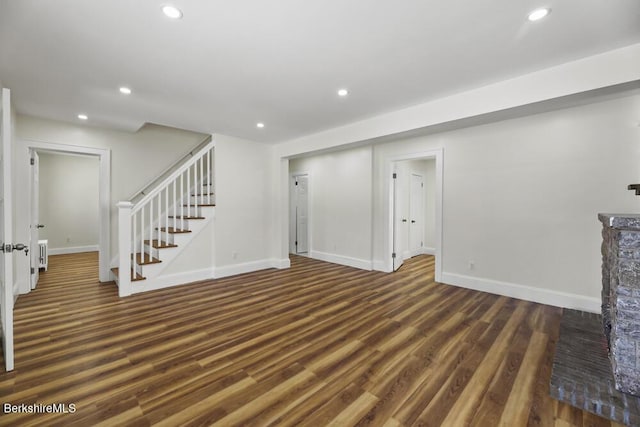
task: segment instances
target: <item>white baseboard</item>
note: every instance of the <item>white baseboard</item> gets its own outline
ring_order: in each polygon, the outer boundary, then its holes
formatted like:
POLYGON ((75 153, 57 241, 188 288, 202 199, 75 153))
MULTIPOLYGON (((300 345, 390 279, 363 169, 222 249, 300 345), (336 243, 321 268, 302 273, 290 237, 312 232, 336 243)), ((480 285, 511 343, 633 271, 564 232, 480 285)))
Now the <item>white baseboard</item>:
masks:
POLYGON ((373 270, 373 262, 369 260, 365 260, 334 254, 316 251, 310 251, 308 255, 312 258, 317 259, 328 262, 344 265, 369 271, 373 270))
POLYGON ((422 247, 420 253, 423 254, 427 255, 431 255, 435 256, 436 251, 435 248, 429 247, 422 247))
POLYGON ((289 258, 285 258, 283 259, 272 259, 270 260, 271 266, 272 268, 281 269, 285 269, 290 268, 291 264, 290 260, 289 258))
POLYGON ((212 268, 205 268, 207 269, 196 270, 172 274, 158 277, 148 280, 133 282, 131 286, 132 294, 154 290, 175 286, 189 284, 195 282, 214 278, 214 272, 212 268))
POLYGON ((219 278, 227 277, 271 268, 276 268, 281 269, 290 267, 290 260, 288 259, 266 259, 243 263, 228 265, 227 266, 215 267, 214 272, 215 272, 214 277, 219 278))
POLYGON ((374 260, 372 266, 373 266, 373 270, 382 272, 389 273, 393 270, 389 268, 389 267, 387 262, 380 260, 374 260))
POLYGON ((443 272, 441 282, 447 284, 490 293, 519 299, 553 306, 573 309, 596 313, 600 313, 601 309, 601 299, 546 289, 474 277, 450 273, 443 272))
POLYGON ((94 252, 99 251, 99 245, 90 245, 88 246, 82 246, 62 248, 49 248, 49 255, 70 254, 75 253, 90 252, 94 252))

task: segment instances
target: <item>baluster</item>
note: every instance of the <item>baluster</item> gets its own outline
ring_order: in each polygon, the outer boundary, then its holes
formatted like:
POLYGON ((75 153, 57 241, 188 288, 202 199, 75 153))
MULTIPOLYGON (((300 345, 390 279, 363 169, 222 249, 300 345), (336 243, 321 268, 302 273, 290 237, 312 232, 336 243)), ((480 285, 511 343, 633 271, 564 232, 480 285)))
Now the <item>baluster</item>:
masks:
MULTIPOLYGON (((190 166, 187 170, 187 192, 191 191, 190 179, 191 173, 191 169, 190 166)), ((187 196, 187 216, 191 216, 191 198, 187 196)), ((183 228, 184 230, 184 226, 183 224, 183 228)))
MULTIPOLYGON (((144 221, 143 222, 144 216, 144 205, 140 211, 139 210, 140 214, 140 242, 141 252, 144 248, 144 225, 143 227, 144 221)), ((148 243, 151 247, 152 242, 148 243)))
POLYGON ((202 204, 204 204, 204 198, 203 196, 199 196, 197 195, 198 193, 203 194, 204 189, 203 170, 203 157, 200 157, 200 183, 199 188, 196 192, 196 198, 201 197, 200 202, 202 204))
POLYGON ((137 253, 136 248, 136 232, 137 228, 136 225, 137 213, 134 213, 131 218, 132 222, 132 237, 131 235, 132 241, 132 248, 134 256, 134 264, 135 262, 135 254, 137 253))
POLYGON ((195 161, 193 165, 193 170, 194 190, 193 190, 196 195, 194 198, 195 213, 194 216, 197 215, 198 207, 199 203, 198 202, 197 190, 198 186, 197 182, 198 172, 198 165, 197 160, 195 161))
MULTIPOLYGON (((157 219, 158 231, 158 235, 159 237, 162 233, 161 228, 162 227, 161 220, 161 210, 162 206, 161 193, 160 191, 157 196, 157 201, 158 199, 157 206, 157 219)), ((166 233, 169 230, 165 230, 166 233)))
MULTIPOLYGON (((151 243, 153 239, 153 227, 152 223, 153 211, 153 199, 150 199, 149 202, 149 239, 151 243)), ((160 241, 160 237, 158 234, 158 241, 160 241)))
POLYGON ((180 176, 180 195, 179 202, 180 206, 181 226, 180 228, 183 229, 184 227, 184 174, 183 172, 180 176))
POLYGON ((164 213, 165 225, 166 229, 170 228, 169 227, 169 201, 169 187, 168 185, 165 189, 165 215, 164 213))
POLYGON ((173 216, 174 220, 173 221, 173 226, 175 230, 177 227, 177 199, 176 195, 177 195, 176 189, 176 185, 177 179, 175 179, 172 184, 173 188, 172 200, 173 202, 173 216))
POLYGON ((207 188, 206 186, 207 192, 207 200, 208 204, 211 204, 211 154, 211 150, 208 150, 206 154, 207 158, 207 188))

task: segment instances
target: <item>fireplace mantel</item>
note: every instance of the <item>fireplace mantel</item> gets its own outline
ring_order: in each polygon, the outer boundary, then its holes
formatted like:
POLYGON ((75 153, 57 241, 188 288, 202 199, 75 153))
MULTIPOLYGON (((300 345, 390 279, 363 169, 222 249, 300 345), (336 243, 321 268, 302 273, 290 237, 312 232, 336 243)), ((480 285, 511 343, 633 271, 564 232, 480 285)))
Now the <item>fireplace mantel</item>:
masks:
POLYGON ((622 392, 640 395, 640 214, 599 214, 598 218, 603 224, 602 263, 602 315, 604 330, 608 341, 610 358, 612 366, 616 388, 622 392))

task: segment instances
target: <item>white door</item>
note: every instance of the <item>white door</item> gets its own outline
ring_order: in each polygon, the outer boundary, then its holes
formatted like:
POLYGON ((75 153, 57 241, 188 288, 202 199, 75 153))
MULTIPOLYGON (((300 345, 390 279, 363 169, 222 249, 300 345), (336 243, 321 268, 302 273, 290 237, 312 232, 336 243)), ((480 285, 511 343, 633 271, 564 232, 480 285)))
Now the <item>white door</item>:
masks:
POLYGON ((30 260, 31 276, 31 289, 35 289, 39 279, 40 251, 39 246, 39 230, 42 226, 39 222, 39 158, 38 153, 34 150, 30 150, 31 180, 30 179, 31 191, 31 201, 30 242, 31 256, 30 260))
MULTIPOLYGON (((11 127, 10 90, 3 88, 0 105, 0 136, 2 147, 0 151, 1 158, 0 163, 0 218, 0 242, 2 248, 11 248, 12 240, 12 231, 11 154, 11 127)), ((0 253, 0 286, 2 295, 0 297, 0 315, 2 326, 2 344, 6 371, 11 371, 14 367, 13 332, 13 305, 14 301, 13 288, 13 273, 12 250, 8 249, 0 253)))
POLYGON ((294 177, 295 181, 294 187, 295 209, 295 253, 308 253, 308 175, 300 175, 294 177))
POLYGON ((392 252, 393 270, 396 271, 403 263, 403 255, 406 245, 407 221, 408 223, 404 201, 406 200, 404 192, 405 193, 400 176, 399 172, 394 172, 392 176, 393 200, 393 239, 392 252))
POLYGON ((409 216, 410 220, 409 225, 409 247, 412 257, 422 252, 424 236, 424 188, 423 176, 416 174, 411 174, 410 188, 409 207, 410 212, 409 216))

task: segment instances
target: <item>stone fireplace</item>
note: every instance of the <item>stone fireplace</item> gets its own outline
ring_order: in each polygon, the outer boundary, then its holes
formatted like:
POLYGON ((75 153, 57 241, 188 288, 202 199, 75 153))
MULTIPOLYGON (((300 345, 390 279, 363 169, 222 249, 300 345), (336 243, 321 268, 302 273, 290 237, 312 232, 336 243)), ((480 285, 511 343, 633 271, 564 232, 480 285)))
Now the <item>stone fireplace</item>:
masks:
POLYGON ((604 332, 608 342, 610 359, 616 388, 623 392, 640 396, 640 215, 599 214, 599 220, 603 223, 602 264, 602 317, 604 332))

